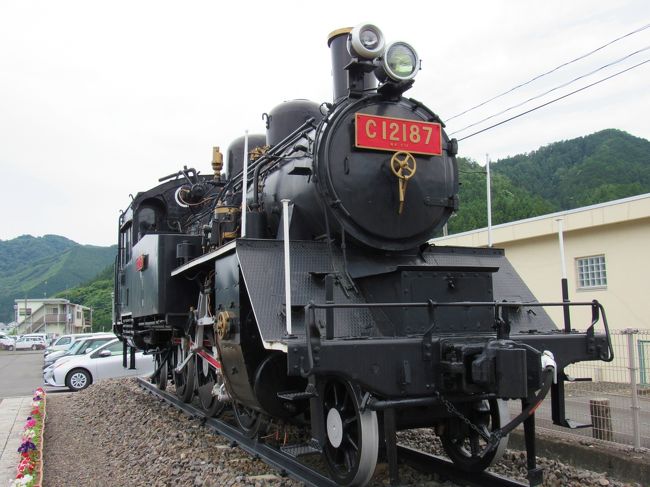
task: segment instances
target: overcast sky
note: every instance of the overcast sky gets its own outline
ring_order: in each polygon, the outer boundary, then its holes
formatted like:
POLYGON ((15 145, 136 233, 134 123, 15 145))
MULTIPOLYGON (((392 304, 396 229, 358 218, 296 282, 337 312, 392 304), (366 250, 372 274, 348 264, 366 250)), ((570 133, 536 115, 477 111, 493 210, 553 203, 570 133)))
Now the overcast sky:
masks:
MULTIPOLYGON (((128 205, 129 195, 156 185, 158 177, 177 171, 184 164, 209 173, 212 145, 226 146, 247 129, 253 134, 265 130, 261 116, 283 100, 305 98, 320 102, 331 100, 330 54, 325 43, 329 31, 370 21, 380 27, 388 40, 405 40, 414 46, 422 59, 422 69, 408 95, 425 103, 445 120, 520 83, 650 23, 650 3, 646 0, 452 1, 391 1, 229 2, 101 1, 0 1, 0 165, 3 183, 0 192, 0 240, 23 235, 61 234, 83 244, 108 245, 115 243, 119 210, 128 205)), ((483 163, 488 152, 492 160, 530 151, 551 142, 580 136, 613 127, 650 140, 650 67, 649 63, 526 116, 460 142, 460 154, 483 163)), ((650 45, 650 29, 646 29, 487 105, 448 122, 448 132, 453 132, 650 45)), ((479 129, 598 80, 650 58, 650 49, 473 128, 453 135, 459 139, 479 129)))

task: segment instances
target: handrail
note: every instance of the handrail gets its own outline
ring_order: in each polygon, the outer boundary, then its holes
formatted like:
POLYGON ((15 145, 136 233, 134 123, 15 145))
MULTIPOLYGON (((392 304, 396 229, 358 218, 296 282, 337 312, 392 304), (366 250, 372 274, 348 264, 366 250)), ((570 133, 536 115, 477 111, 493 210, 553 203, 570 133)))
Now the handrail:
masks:
MULTIPOLYGON (((456 307, 460 308, 477 307, 492 307, 495 311, 495 323, 503 321, 508 329, 507 314, 499 319, 497 313, 501 310, 523 307, 544 307, 589 306, 592 310, 592 321, 586 332, 588 339, 594 339, 594 328, 597 322, 602 318, 607 344, 607 357, 600 360, 607 362, 612 362, 614 356, 609 327, 604 308, 601 303, 596 300, 588 302, 520 302, 498 301, 473 302, 469 301, 449 302, 438 302, 431 300, 427 302, 413 302, 399 303, 395 302, 381 303, 316 303, 312 301, 304 307, 307 319, 305 330, 309 359, 311 361, 311 341, 320 342, 321 336, 315 336, 313 332, 320 335, 316 326, 315 309, 331 310, 336 308, 343 309, 363 308, 367 309, 378 308, 428 308, 432 317, 433 310, 439 307, 456 307)), ((333 313, 328 313, 326 317, 326 337, 333 336, 333 313)), ((497 326, 497 338, 502 338, 502 332, 497 326)), ((572 330, 560 330, 565 334, 569 334, 572 330)), ((432 332, 430 327, 423 335, 432 332)), ((510 331, 505 331, 506 337, 510 331)))

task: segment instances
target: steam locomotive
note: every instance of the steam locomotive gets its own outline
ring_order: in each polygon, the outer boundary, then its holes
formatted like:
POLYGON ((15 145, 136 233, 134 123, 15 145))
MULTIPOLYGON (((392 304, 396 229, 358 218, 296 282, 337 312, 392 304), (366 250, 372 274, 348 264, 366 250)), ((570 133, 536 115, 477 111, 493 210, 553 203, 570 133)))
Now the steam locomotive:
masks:
POLYGON ((457 141, 446 136, 441 119, 423 103, 405 96, 421 66, 415 48, 404 42, 387 43, 381 30, 368 23, 351 29, 340 29, 329 35, 334 86, 333 102, 319 104, 304 100, 286 101, 265 115, 267 134, 247 134, 229 144, 225 166, 220 148, 214 147, 211 175, 187 167, 160 180, 160 185, 136 195, 119 218, 119 247, 115 274, 114 331, 124 341, 125 363, 134 348, 155 354, 157 367, 151 379, 163 390, 172 381, 177 396, 187 403, 196 397, 207 415, 218 416, 230 409, 242 431, 255 438, 269 422, 303 424, 312 440, 284 448, 288 454, 321 453, 333 478, 340 485, 365 485, 371 478, 378 460, 387 459, 392 472, 396 467, 396 430, 434 427, 449 458, 465 469, 480 472, 498 459, 513 428, 524 422, 531 485, 542 479, 534 458, 534 410, 550 389, 554 422, 568 426, 564 413, 564 367, 577 361, 613 359, 603 308, 597 303, 538 303, 500 249, 437 247, 427 243, 458 208, 457 141), (593 318, 585 333, 557 328, 541 305, 590 306, 593 318), (522 412, 511 420, 505 400, 521 400, 522 412))

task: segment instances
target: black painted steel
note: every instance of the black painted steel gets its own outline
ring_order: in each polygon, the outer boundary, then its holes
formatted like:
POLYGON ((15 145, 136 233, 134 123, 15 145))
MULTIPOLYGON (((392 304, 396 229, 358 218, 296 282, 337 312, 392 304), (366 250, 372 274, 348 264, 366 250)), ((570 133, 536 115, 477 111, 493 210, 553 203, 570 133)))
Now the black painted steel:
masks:
POLYGON ((200 419, 206 427, 220 435, 234 442, 239 447, 248 453, 259 458, 270 466, 280 471, 281 476, 285 474, 307 486, 314 487, 337 487, 336 483, 302 464, 293 457, 254 438, 249 438, 236 428, 221 420, 207 417, 201 410, 189 404, 185 404, 169 393, 159 390, 152 384, 138 377, 137 381, 139 386, 157 396, 169 404, 182 411, 191 418, 200 419))
MULTIPOLYGON (((402 213, 400 207, 398 178, 392 173, 390 168, 392 152, 361 149, 355 146, 355 133, 353 129, 357 113, 423 122, 438 121, 437 115, 422 105, 408 99, 386 100, 379 96, 367 96, 360 99, 341 102, 319 126, 315 137, 314 170, 317 176, 314 180, 320 197, 327 205, 332 216, 332 233, 339 235, 344 231, 356 241, 370 248, 397 251, 416 248, 435 235, 436 229, 442 227, 457 207, 458 171, 456 160, 443 150, 440 156, 413 154, 416 161, 416 171, 408 183, 402 213)), ((442 146, 447 147, 447 137, 443 131, 442 146)))
POLYGON ((322 117, 318 103, 302 99, 298 99, 285 102, 273 108, 266 116, 266 123, 267 127, 266 140, 267 145, 274 146, 282 141, 308 120, 313 119, 319 121, 322 117))

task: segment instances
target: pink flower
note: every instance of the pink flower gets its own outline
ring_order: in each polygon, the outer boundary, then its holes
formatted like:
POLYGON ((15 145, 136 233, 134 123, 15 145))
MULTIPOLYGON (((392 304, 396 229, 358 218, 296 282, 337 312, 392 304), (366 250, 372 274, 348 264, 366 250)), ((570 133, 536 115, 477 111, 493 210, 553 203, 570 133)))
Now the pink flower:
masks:
POLYGON ((30 420, 26 422, 26 428, 32 428, 36 425, 36 421, 34 419, 30 419, 30 420))

